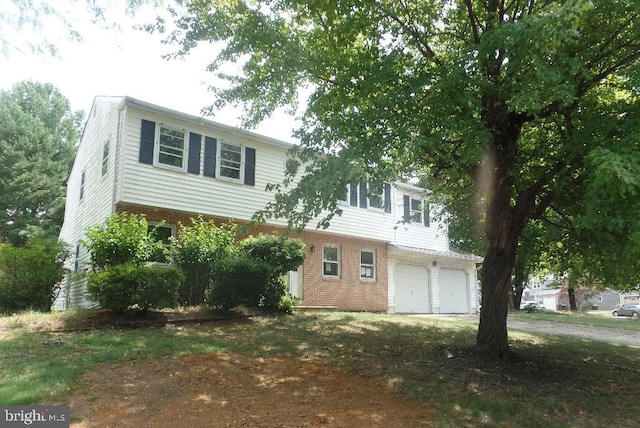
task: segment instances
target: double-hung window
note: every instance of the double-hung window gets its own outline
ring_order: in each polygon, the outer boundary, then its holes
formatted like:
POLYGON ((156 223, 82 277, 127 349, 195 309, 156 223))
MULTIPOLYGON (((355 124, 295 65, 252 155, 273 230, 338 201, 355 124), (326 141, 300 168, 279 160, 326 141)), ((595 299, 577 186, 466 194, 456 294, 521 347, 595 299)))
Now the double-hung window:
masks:
POLYGON ((171 127, 160 123, 158 134, 158 140, 157 163, 161 165, 184 170, 185 168, 185 163, 187 146, 186 141, 186 132, 182 129, 171 127))
POLYGON ((413 223, 418 223, 422 224, 423 220, 423 205, 421 200, 412 198, 410 202, 411 205, 410 210, 410 221, 413 223))
POLYGON ((162 244, 163 248, 155 252, 151 257, 150 261, 156 263, 167 264, 167 253, 170 253, 171 249, 171 239, 175 234, 175 228, 173 225, 165 224, 149 224, 148 231, 150 232, 154 231, 158 242, 159 240, 162 244))
POLYGON ((372 250, 361 250, 360 255, 360 280, 375 280, 375 252, 372 250))
POLYGON ((333 277, 337 278, 340 274, 340 252, 338 246, 330 245, 324 245, 323 248, 323 276, 328 277, 333 277))
POLYGON ((385 185, 379 185, 377 186, 371 186, 369 192, 369 207, 379 209, 384 209, 385 197, 385 185))
POLYGON ((106 175, 108 171, 109 153, 109 141, 107 138, 103 144, 102 168, 101 172, 102 176, 106 175))
POLYGON ((86 175, 84 169, 81 174, 80 189, 80 193, 79 198, 81 202, 84 198, 85 191, 85 187, 86 175))
POLYGON ((222 141, 220 144, 219 155, 219 177, 224 177, 228 179, 240 181, 242 178, 242 172, 243 150, 242 146, 222 141))

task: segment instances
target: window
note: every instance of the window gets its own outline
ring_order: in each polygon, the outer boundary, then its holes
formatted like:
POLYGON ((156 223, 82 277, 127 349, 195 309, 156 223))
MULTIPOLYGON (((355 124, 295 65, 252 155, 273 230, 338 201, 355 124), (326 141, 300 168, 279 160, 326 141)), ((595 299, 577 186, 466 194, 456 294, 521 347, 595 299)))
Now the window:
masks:
POLYGON ((80 248, 80 244, 76 244, 74 258, 73 273, 76 274, 79 272, 79 266, 80 248))
POLYGON ((385 186, 382 185, 376 186, 371 185, 369 193, 369 207, 379 209, 384 209, 385 196, 384 191, 385 193, 385 186))
POLYGON ((330 277, 339 277, 339 248, 336 246, 330 246, 328 245, 323 247, 323 276, 330 277))
POLYGON ((109 150, 109 140, 106 140, 103 145, 102 169, 102 176, 105 176, 108 171, 109 150))
POLYGON ((360 255, 360 278, 363 280, 375 280, 375 255, 374 251, 370 250, 361 250, 360 255))
POLYGON ((224 142, 221 142, 220 146, 219 160, 220 158, 219 167, 219 176, 234 180, 241 181, 242 163, 242 147, 238 145, 224 142))
POLYGON ((159 126, 158 144, 157 163, 161 165, 168 166, 174 168, 184 169, 186 146, 185 131, 180 129, 169 127, 163 124, 159 126))
POLYGON ((155 230, 155 233, 157 240, 162 242, 164 250, 159 250, 151 257, 150 261, 157 263, 167 263, 167 258, 166 253, 167 249, 170 253, 171 247, 171 237, 174 236, 174 226, 165 224, 157 225, 159 224, 149 224, 148 231, 150 232, 155 230))
POLYGON ((79 199, 82 201, 84 197, 85 185, 85 171, 82 171, 81 175, 80 192, 79 199))
POLYGON ((597 302, 602 303, 603 301, 603 297, 602 295, 598 295, 597 298, 597 302))
POLYGON ((413 223, 422 223, 423 219, 423 212, 422 201, 418 199, 411 199, 410 203, 411 203, 410 221, 413 223))

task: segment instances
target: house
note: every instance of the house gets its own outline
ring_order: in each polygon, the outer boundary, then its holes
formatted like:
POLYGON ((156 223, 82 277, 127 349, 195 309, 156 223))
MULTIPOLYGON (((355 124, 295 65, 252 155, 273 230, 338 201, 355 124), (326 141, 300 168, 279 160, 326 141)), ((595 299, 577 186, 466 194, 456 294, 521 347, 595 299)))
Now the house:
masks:
MULTIPOLYGON (((190 219, 198 216, 222 222, 232 219, 240 224, 247 221, 273 198, 273 194, 264 190, 267 183, 281 183, 291 144, 128 97, 97 97, 88 116, 68 184, 65 218, 59 238, 73 246, 73 256, 67 265, 73 272, 82 272, 88 268, 89 254, 80 243, 88 226, 100 224, 111 214, 122 211, 144 214, 150 223, 166 222, 159 232, 166 237, 176 235, 177 223, 190 224, 190 219)), ((482 261, 480 257, 450 248, 445 224, 433 218, 428 193, 423 189, 403 183, 387 183, 379 188, 366 190, 368 182, 350 184, 346 190, 342 216, 334 218, 327 230, 319 231, 309 227, 297 236, 306 243, 307 259, 298 271, 289 273, 289 289, 305 306, 335 306, 341 310, 410 313, 475 313, 477 306, 476 265, 482 261)), ((55 308, 86 307, 94 304, 85 297, 86 283, 71 274, 55 304, 55 308)), ((285 220, 275 220, 257 228, 254 232, 283 232, 285 220)))

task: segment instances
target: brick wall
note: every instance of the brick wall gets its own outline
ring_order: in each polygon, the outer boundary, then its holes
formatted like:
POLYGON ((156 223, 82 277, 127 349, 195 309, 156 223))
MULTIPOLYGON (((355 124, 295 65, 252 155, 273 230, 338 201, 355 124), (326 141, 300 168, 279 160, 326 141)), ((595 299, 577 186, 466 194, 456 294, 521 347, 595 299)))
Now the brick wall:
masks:
MULTIPOLYGON (((336 235, 324 232, 305 231, 299 234, 292 232, 290 236, 300 238, 305 242, 307 257, 303 266, 303 305, 322 305, 337 306, 340 310, 386 312, 388 305, 387 242, 376 241, 336 235), (338 246, 340 253, 340 273, 339 278, 323 277, 323 247, 326 245, 338 246), (375 251, 375 280, 360 280, 360 253, 363 249, 375 251)), ((136 205, 119 203, 115 211, 144 214, 149 222, 165 221, 165 223, 191 225, 190 219, 197 217, 198 213, 181 212, 136 205)), ((268 233, 283 233, 285 228, 269 225, 261 225, 250 229, 247 234, 268 233)), ((212 218, 219 224, 229 220, 224 218, 212 218)))

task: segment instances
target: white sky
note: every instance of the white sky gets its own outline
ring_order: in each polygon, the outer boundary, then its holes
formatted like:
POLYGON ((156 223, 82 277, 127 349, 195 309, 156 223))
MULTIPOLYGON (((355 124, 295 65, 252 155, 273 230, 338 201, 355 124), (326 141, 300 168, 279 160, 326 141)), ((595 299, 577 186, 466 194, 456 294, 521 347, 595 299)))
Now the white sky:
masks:
MULTIPOLYGON (((21 29, 19 34, 9 34, 8 38, 21 50, 10 47, 6 55, 0 54, 0 89, 7 90, 22 79, 53 83, 69 100, 73 110, 84 110, 87 115, 95 96, 104 95, 120 96, 125 95, 190 114, 200 115, 200 109, 214 101, 214 95, 207 90, 207 82, 213 82, 213 74, 205 71, 206 66, 215 56, 215 46, 200 46, 195 53, 182 60, 164 60, 161 55, 174 51, 175 47, 161 44, 162 37, 130 28, 135 24, 141 24, 151 22, 155 14, 151 7, 138 11, 135 17, 125 15, 123 0, 117 0, 118 6, 114 7, 107 19, 119 22, 120 30, 105 28, 105 25, 91 24, 89 13, 84 10, 82 3, 68 6, 65 16, 84 38, 84 42, 72 42, 66 37, 63 26, 57 21, 45 21, 39 31, 28 28, 21 29), (56 58, 47 54, 33 55, 27 46, 29 40, 38 40, 44 37, 54 43, 59 52, 56 58)), ((259 125, 254 131, 264 135, 292 142, 291 131, 296 125, 295 120, 283 113, 278 113, 271 119, 259 125)), ((232 126, 240 126, 240 110, 228 108, 210 119, 232 126)), ((12 3, 8 0, 0 0, 0 8, 12 3)))

